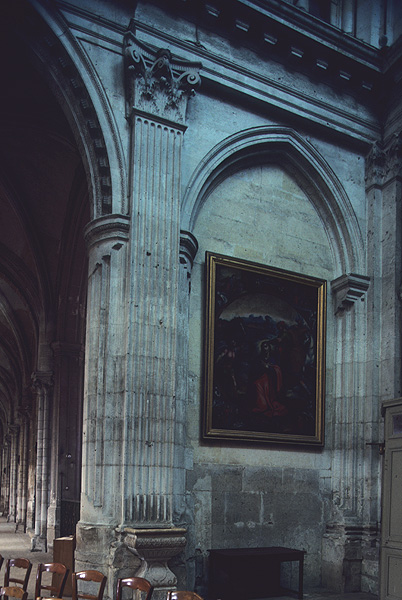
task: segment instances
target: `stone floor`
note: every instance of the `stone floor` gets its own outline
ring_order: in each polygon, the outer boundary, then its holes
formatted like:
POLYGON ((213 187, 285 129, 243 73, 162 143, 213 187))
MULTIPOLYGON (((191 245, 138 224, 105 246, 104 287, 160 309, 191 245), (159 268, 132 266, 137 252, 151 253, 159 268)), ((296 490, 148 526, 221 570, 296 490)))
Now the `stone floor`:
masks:
POLYGON ((32 600, 34 597, 36 572, 38 564, 43 563, 52 562, 52 556, 50 553, 36 552, 30 552, 31 544, 29 536, 22 532, 15 532, 15 523, 8 523, 4 517, 0 517, 0 553, 4 559, 4 563, 0 573, 0 581, 3 585, 5 559, 21 557, 29 558, 32 564, 32 569, 28 589, 28 600, 32 600))
MULTIPOLYGON (((31 551, 30 537, 22 532, 15 532, 15 524, 7 522, 4 517, 0 517, 0 553, 5 559, 13 557, 25 557, 29 559, 33 565, 28 589, 28 600, 33 600, 35 588, 35 581, 37 566, 40 563, 52 562, 52 556, 50 553, 36 552, 31 551)), ((323 590, 316 590, 306 591, 304 595, 304 600, 377 600, 377 597, 371 594, 365 593, 336 594, 323 590)), ((282 596, 279 598, 270 598, 264 600, 294 600, 298 598, 295 594, 291 596, 282 596)), ((2 585, 4 573, 4 564, 0 573, 0 582, 2 585)))

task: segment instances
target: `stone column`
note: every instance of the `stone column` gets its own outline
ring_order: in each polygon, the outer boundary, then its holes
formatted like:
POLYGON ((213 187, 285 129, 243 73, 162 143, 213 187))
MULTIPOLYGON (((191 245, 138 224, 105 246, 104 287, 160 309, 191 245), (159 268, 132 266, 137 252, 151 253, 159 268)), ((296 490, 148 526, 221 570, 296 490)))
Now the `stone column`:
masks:
POLYGON ((343 31, 350 34, 354 34, 355 26, 355 4, 356 0, 343 0, 342 5, 342 25, 341 27, 343 31))
POLYGON ((155 585, 155 600, 165 598, 167 590, 176 587, 176 578, 167 565, 169 558, 181 552, 185 543, 184 530, 173 526, 173 484, 178 485, 174 495, 184 493, 183 473, 175 472, 175 458, 182 444, 176 437, 176 423, 180 410, 178 401, 177 364, 184 359, 179 355, 179 252, 180 244, 181 156, 187 99, 199 82, 198 66, 173 59, 168 49, 155 51, 141 44, 130 31, 125 40, 128 112, 131 125, 131 173, 130 202, 132 218, 130 241, 130 299, 128 319, 129 335, 128 355, 132 357, 127 368, 127 432, 125 449, 126 463, 124 520, 127 525, 125 542, 144 562, 141 572, 155 585))
POLYGON ((380 385, 382 401, 400 396, 402 391, 401 372, 401 336, 402 326, 401 321, 402 277, 402 258, 401 254, 402 240, 402 132, 392 136, 385 148, 385 164, 382 191, 381 220, 381 254, 382 258, 381 283, 381 314, 382 320, 381 357, 381 378, 380 385))
POLYGON ((185 481, 186 467, 186 457, 185 453, 186 441, 185 424, 188 393, 188 365, 189 321, 189 308, 191 288, 191 272, 198 247, 197 239, 189 232, 180 230, 180 253, 179 288, 177 318, 177 340, 176 397, 176 428, 174 470, 174 522, 181 522, 186 521, 185 512, 186 508, 185 497, 186 485, 185 481))
POLYGON ((332 517, 328 523, 323 542, 323 585, 337 592, 361 591, 363 551, 366 544, 370 545, 370 537, 377 532, 377 524, 370 521, 367 512, 367 504, 370 500, 370 464, 366 457, 372 452, 366 445, 368 429, 372 421, 369 409, 372 399, 367 397, 367 383, 366 379, 367 359, 366 343, 367 335, 367 309, 365 300, 370 281, 368 276, 351 273, 342 276, 332 282, 331 287, 334 299, 336 348, 333 381, 334 394, 331 418, 333 437, 327 440, 332 450, 331 482, 332 496, 332 517), (367 496, 366 483, 369 488, 367 496))
POLYGON ((1 508, 4 515, 8 515, 10 495, 9 496, 10 486, 10 438, 8 433, 4 437, 4 443, 2 447, 2 462, 1 485, 1 496, 2 506, 1 508))
MULTIPOLYGON (((50 504, 48 514, 48 549, 52 549, 54 538, 60 536, 61 519, 66 506, 71 511, 72 507, 79 506, 80 490, 82 430, 82 372, 83 350, 82 345, 64 342, 53 342, 55 380, 53 398, 52 429, 52 447, 56 450, 51 454, 50 467, 50 504)), ((67 534, 73 534, 72 530, 67 534)))
POLYGON ((378 144, 374 144, 366 160, 367 230, 365 234, 367 241, 367 272, 372 278, 363 304, 357 297, 362 291, 353 276, 353 289, 345 296, 339 281, 333 283, 333 291, 337 296, 341 309, 337 323, 339 340, 345 340, 339 347, 339 361, 344 361, 335 385, 341 392, 336 398, 337 405, 333 472, 339 474, 333 480, 333 521, 329 524, 323 547, 324 565, 323 574, 326 585, 338 581, 338 592, 367 591, 378 594, 378 574, 380 503, 380 451, 383 435, 380 425, 380 406, 382 400, 400 395, 401 373, 401 327, 400 304, 401 268, 401 137, 394 136, 385 149, 378 144), (358 360, 349 361, 349 352, 345 354, 345 342, 355 343, 362 360, 363 371, 358 360), (349 397, 343 397, 342 389, 350 389, 349 397), (356 300, 352 309, 353 295, 356 300), (363 398, 360 390, 366 391, 363 398))
POLYGON ((19 411, 21 426, 21 431, 19 449, 20 463, 19 467, 18 482, 17 505, 17 529, 26 530, 27 498, 28 461, 28 449, 29 427, 29 411, 25 408, 21 408, 19 411))
POLYGON ((76 570, 95 568, 107 574, 110 591, 106 590, 106 596, 113 597, 115 592, 109 571, 109 557, 105 551, 116 542, 116 528, 122 521, 122 501, 124 471, 125 401, 125 375, 127 356, 127 304, 129 297, 127 282, 127 268, 129 217, 122 215, 108 215, 94 220, 86 227, 85 234, 88 249, 89 265, 85 359, 82 449, 81 510, 77 531, 76 570))
POLYGON ((19 426, 15 424, 9 426, 10 438, 10 485, 9 498, 8 521, 12 522, 16 522, 17 494, 18 468, 17 455, 18 457, 18 442, 19 426))
POLYGON ((32 550, 47 551, 47 515, 49 500, 49 465, 50 443, 50 403, 53 387, 53 372, 37 372, 32 375, 32 382, 33 390, 36 395, 37 417, 37 447, 36 470, 35 513, 35 534, 32 540, 32 550))

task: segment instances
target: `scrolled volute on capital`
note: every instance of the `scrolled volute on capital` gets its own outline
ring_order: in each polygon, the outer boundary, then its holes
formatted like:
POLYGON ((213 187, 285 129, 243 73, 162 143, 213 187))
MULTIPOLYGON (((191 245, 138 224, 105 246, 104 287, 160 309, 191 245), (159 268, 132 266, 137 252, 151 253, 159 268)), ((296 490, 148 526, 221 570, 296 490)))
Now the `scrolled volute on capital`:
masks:
MULTIPOLYGON (((202 64, 174 58, 171 52, 167 48, 154 49, 146 45, 136 38, 132 31, 128 31, 125 36, 124 43, 124 52, 127 74, 136 79, 142 79, 144 88, 142 93, 152 98, 156 88, 164 88, 173 101, 178 101, 183 94, 192 95, 202 82, 199 73, 202 64)), ((128 90, 130 97, 134 90, 128 90)))

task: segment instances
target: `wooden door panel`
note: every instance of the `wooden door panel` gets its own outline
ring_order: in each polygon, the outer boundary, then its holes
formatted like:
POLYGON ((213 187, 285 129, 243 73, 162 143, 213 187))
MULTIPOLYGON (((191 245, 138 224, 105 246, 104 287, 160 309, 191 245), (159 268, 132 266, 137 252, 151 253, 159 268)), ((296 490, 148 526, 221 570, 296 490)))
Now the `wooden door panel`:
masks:
POLYGON ((402 600, 402 470, 402 398, 383 403, 383 411, 385 418, 385 450, 383 468, 382 506, 381 543, 380 570, 380 600, 402 600))

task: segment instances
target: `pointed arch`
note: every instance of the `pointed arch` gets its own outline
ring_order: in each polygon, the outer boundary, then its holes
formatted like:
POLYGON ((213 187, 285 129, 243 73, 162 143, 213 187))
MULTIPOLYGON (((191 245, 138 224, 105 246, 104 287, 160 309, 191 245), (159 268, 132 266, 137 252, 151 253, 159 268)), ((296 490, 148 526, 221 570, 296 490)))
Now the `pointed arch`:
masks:
POLYGON ((64 112, 73 133, 85 167, 91 204, 91 219, 113 213, 126 213, 126 172, 120 140, 112 111, 98 76, 86 58, 82 49, 55 7, 41 2, 35 2, 34 6, 24 0, 15 4, 19 7, 15 15, 10 9, 6 15, 15 36, 30 49, 35 65, 45 78, 64 112))
POLYGON ((214 147, 199 164, 190 181, 184 195, 182 207, 182 229, 192 231, 203 204, 217 185, 231 174, 251 164, 273 163, 279 165, 295 179, 312 203, 320 217, 331 244, 340 273, 365 272, 362 234, 353 208, 341 183, 326 161, 312 145, 293 129, 273 126, 263 126, 248 129, 235 134, 227 138, 214 147))

